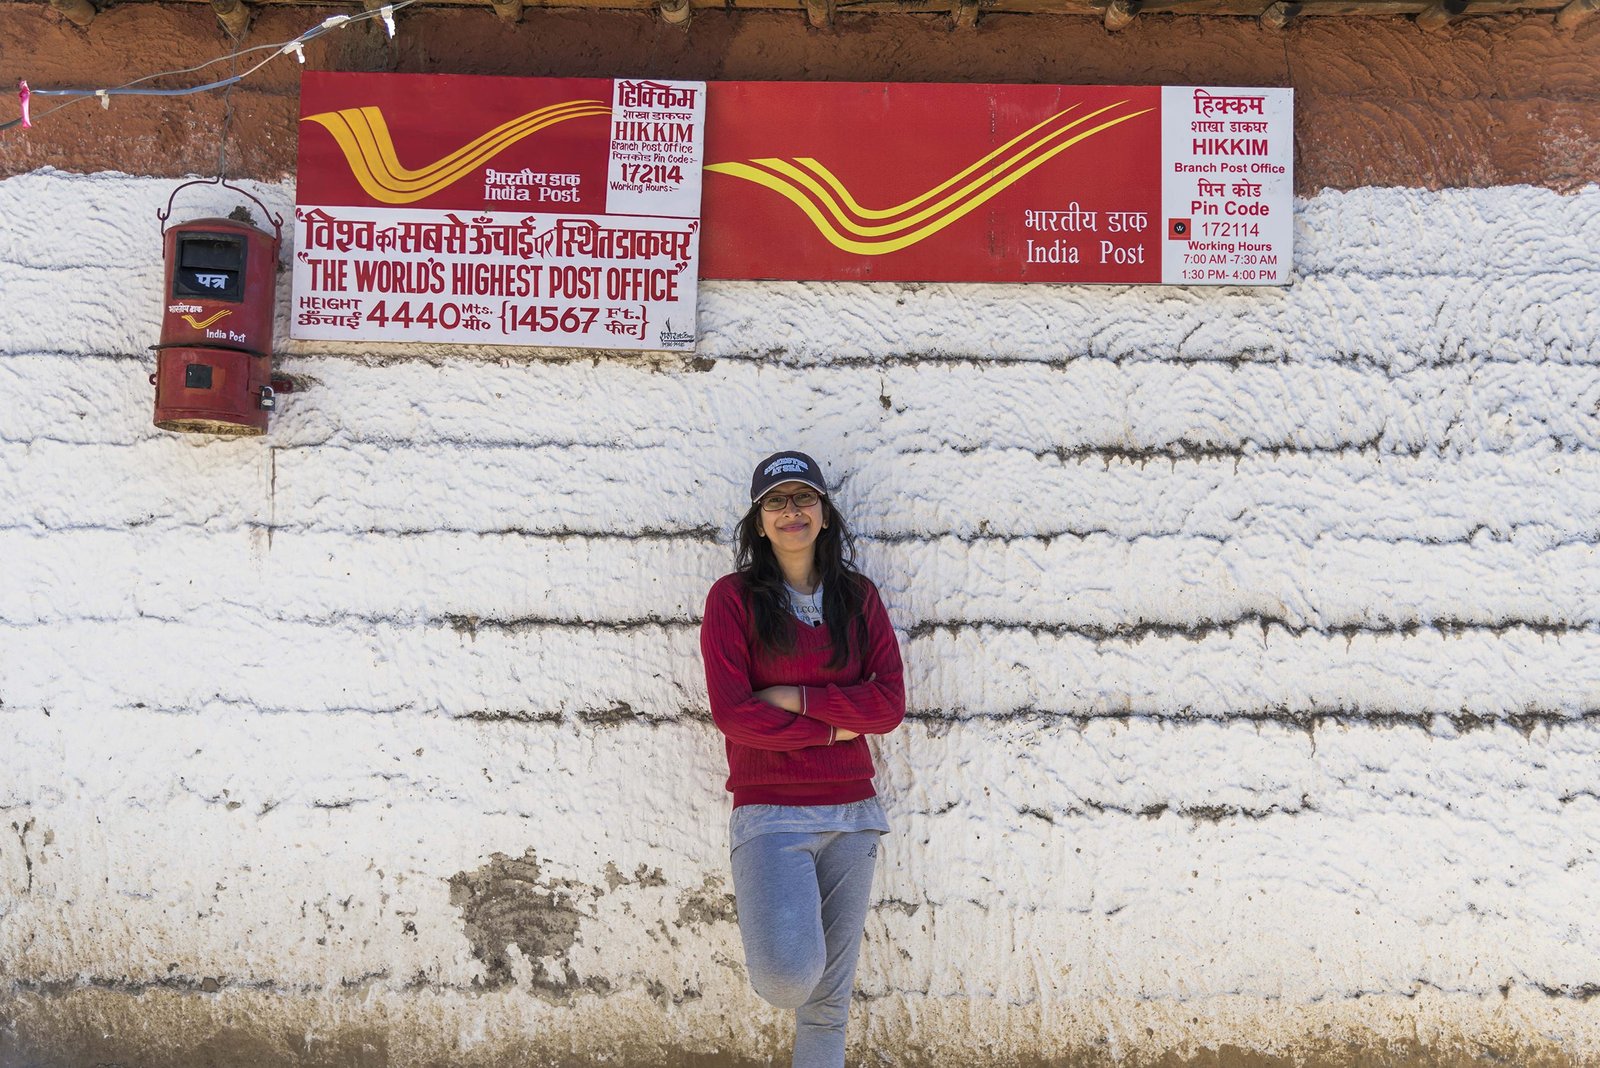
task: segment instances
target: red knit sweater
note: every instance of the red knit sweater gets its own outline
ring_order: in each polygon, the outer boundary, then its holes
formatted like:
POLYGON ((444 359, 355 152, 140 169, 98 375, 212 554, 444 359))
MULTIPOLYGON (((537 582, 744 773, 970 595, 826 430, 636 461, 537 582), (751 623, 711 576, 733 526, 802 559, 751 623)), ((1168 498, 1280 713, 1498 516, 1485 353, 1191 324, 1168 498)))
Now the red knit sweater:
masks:
POLYGON ((742 597, 743 578, 738 573, 721 577, 709 592, 700 637, 712 718, 725 737, 730 774, 726 784, 735 804, 832 805, 873 797, 873 764, 865 737, 829 745, 830 725, 865 734, 886 734, 902 722, 905 706, 902 664, 897 639, 876 588, 868 580, 864 605, 867 627, 866 650, 855 650, 843 667, 828 669, 832 648, 826 626, 809 626, 796 621, 795 651, 784 657, 754 651, 751 622, 742 597), (796 715, 753 697, 754 692, 775 685, 797 685, 803 688, 806 715, 796 715))

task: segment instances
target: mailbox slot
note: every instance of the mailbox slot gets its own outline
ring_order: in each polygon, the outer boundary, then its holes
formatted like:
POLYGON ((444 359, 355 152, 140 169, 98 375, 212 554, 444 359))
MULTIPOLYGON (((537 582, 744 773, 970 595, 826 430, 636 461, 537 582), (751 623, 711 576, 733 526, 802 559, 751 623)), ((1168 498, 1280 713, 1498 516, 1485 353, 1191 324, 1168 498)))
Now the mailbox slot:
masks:
POLYGON ((242 235, 224 233, 191 231, 178 234, 176 260, 173 273, 173 297, 193 297, 238 303, 241 299, 246 265, 247 243, 242 235))

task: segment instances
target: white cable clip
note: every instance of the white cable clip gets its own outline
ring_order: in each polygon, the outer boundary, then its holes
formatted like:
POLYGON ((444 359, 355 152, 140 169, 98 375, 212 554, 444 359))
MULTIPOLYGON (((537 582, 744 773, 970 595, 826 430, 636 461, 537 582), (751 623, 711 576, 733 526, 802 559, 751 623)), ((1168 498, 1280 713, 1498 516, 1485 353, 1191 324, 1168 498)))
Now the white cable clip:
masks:
POLYGON ((287 54, 291 52, 295 55, 300 64, 304 64, 305 60, 303 44, 300 40, 296 39, 286 43, 280 51, 280 54, 287 54))
POLYGON ((323 29, 331 29, 341 25, 351 20, 351 16, 341 14, 328 17, 320 24, 323 29))
POLYGON ((394 39, 396 32, 396 28, 393 15, 394 9, 393 4, 384 4, 380 9, 380 13, 389 38, 394 39))
POLYGON ((95 96, 99 99, 100 105, 103 110, 108 110, 110 105, 109 95, 107 90, 103 89, 95 90, 95 96))

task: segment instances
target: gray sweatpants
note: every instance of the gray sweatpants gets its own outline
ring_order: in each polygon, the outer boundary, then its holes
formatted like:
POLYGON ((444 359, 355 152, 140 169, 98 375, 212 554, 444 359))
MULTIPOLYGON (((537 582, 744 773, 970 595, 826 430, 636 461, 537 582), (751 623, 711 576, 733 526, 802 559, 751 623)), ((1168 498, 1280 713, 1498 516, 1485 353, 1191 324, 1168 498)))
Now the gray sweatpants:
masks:
POLYGON ((879 836, 876 830, 814 833, 778 832, 759 835, 736 847, 731 856, 738 917, 750 979, 758 995, 775 1006, 796 1010, 793 1068, 844 1068, 845 1036, 860 942, 868 909, 879 836))

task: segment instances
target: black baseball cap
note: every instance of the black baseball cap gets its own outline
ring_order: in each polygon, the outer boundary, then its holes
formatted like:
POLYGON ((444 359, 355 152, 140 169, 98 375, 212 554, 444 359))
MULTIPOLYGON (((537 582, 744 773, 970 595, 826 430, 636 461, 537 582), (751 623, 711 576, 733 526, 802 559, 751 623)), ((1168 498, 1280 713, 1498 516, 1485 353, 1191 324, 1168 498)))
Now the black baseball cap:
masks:
POLYGON ((758 463, 753 473, 751 487, 751 500, 755 501, 767 494, 773 487, 786 482, 800 482, 826 495, 827 487, 819 466, 808 454, 795 451, 784 451, 772 454, 758 463))

